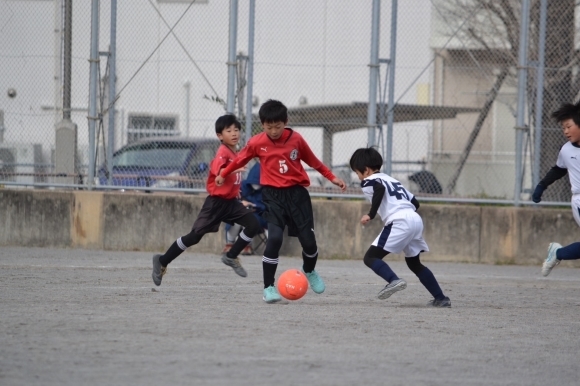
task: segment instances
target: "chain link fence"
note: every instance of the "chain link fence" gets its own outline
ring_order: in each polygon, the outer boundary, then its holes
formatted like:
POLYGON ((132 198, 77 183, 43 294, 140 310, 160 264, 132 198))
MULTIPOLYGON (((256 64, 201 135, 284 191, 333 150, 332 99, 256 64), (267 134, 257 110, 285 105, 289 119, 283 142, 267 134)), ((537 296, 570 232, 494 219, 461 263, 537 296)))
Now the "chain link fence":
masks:
MULTIPOLYGON (((426 200, 528 201, 530 191, 556 161, 559 149, 565 141, 557 124, 548 115, 562 103, 576 100, 578 66, 576 5, 573 0, 546 3, 545 50, 542 54, 542 0, 530 0, 527 60, 526 113, 522 147, 517 149, 518 55, 523 1, 492 2, 481 0, 332 1, 322 0, 255 1, 255 20, 251 22, 250 0, 226 1, 147 0, 137 1, 0 0, 0 183, 6 187, 119 189, 203 191, 208 164, 218 144, 213 127, 216 118, 225 113, 228 100, 228 54, 233 30, 237 51, 234 112, 245 122, 248 101, 252 112, 252 133, 260 130, 256 115, 260 104, 269 99, 279 99, 289 107, 290 125, 304 136, 318 157, 349 184, 348 194, 359 195, 358 180, 346 165, 354 149, 372 144, 379 148, 392 175, 426 200), (91 45, 96 3, 98 17, 97 114, 90 116, 91 45), (391 55, 392 20, 396 20, 396 55, 391 55), (230 22, 231 4, 237 3, 237 23, 230 22), (253 62, 248 55, 253 31, 253 62), (116 81, 109 81, 113 63, 116 81), (246 94, 248 82, 253 86, 251 95, 246 94), (521 182, 522 192, 518 195, 516 180, 521 182)), ((568 202, 571 190, 566 177, 546 190, 545 201, 568 202)), ((330 195, 339 192, 315 171, 310 171, 313 194, 330 195)))

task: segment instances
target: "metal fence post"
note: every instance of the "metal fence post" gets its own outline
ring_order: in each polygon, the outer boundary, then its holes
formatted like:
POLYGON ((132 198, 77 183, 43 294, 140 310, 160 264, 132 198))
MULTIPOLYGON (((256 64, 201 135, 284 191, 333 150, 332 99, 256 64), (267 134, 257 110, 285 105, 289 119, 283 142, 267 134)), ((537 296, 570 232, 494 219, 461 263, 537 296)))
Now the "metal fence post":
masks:
POLYGON ((547 6, 547 0, 541 0, 540 7, 540 19, 538 49, 538 61, 537 72, 535 116, 534 149, 534 155, 532 173, 532 189, 539 183, 540 177, 540 159, 541 147, 542 127, 543 93, 544 89, 545 53, 545 45, 547 6))
POLYGON ((389 81, 388 102, 387 125, 386 148, 386 153, 384 156, 386 161, 384 173, 392 174, 392 151, 393 133, 394 111, 394 98, 396 51, 397 29, 397 0, 392 0, 391 25, 391 30, 389 68, 389 76, 388 83, 389 81))
POLYGON ((369 71, 369 95, 367 119, 368 133, 368 142, 367 146, 374 146, 376 142, 376 110, 377 86, 379 67, 379 42, 380 20, 380 0, 373 0, 372 9, 371 43, 369 71))
POLYGON ((247 143, 252 135, 252 116, 253 94, 253 77, 254 55, 254 40, 255 18, 255 0, 250 0, 249 5, 249 20, 248 53, 247 70, 246 101, 246 114, 245 143, 247 143))
POLYGON ((523 162, 522 157, 523 135, 526 128, 524 120, 525 116, 526 89, 527 77, 527 50, 528 36, 529 14, 529 0, 523 0, 522 5, 522 13, 520 25, 519 50, 518 59, 518 89, 517 112, 516 124, 515 163, 516 167, 515 174, 515 181, 514 204, 519 206, 520 197, 522 189, 522 168, 523 162))
POLYGON ((227 106, 226 110, 229 113, 234 113, 235 99, 235 86, 236 68, 237 64, 236 57, 237 29, 238 0, 230 0, 229 30, 229 43, 228 72, 227 106))

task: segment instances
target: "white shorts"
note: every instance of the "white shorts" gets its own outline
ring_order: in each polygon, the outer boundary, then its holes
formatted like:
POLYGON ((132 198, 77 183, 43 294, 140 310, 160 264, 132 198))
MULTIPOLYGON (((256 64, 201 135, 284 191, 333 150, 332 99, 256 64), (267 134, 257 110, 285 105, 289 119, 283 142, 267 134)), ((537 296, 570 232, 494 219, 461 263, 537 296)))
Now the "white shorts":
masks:
POLYGON ((572 208, 573 216, 577 224, 580 226, 580 194, 574 194, 572 195, 571 204, 572 208))
POLYGON ((397 215, 400 217, 395 219, 390 223, 385 226, 381 232, 373 242, 372 245, 381 248, 390 253, 397 253, 404 252, 405 257, 412 257, 416 256, 420 253, 429 251, 428 245, 422 237, 423 229, 423 223, 421 217, 416 213, 412 211, 406 211, 397 215))

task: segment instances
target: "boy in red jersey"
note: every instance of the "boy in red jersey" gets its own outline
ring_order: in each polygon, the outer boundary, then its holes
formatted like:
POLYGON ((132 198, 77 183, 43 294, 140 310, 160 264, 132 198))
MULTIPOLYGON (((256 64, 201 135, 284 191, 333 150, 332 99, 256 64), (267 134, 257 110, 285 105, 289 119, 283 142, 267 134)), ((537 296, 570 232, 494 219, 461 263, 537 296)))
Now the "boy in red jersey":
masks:
POLYGON ((298 238, 303 250, 303 269, 314 292, 321 293, 325 290, 325 284, 315 270, 318 255, 318 251, 314 233, 313 214, 310 196, 305 187, 310 186, 310 181, 301 163, 302 160, 344 191, 346 187, 345 182, 336 176, 317 158, 301 135, 285 125, 288 121, 287 107, 277 100, 269 100, 261 106, 259 113, 263 132, 252 137, 240 152, 235 160, 219 173, 215 180, 215 185, 222 186, 230 174, 247 164, 253 157, 260 158, 261 168, 260 183, 263 187, 262 198, 266 208, 263 215, 268 224, 268 238, 262 261, 264 282, 263 300, 269 304, 282 300, 274 284, 280 249, 282 244, 284 227, 288 226, 288 234, 298 238))
POLYGON ((236 273, 243 277, 248 276, 237 256, 251 241, 254 236, 262 230, 257 219, 237 198, 240 190, 241 174, 242 169, 237 168, 219 185, 215 185, 215 178, 236 156, 236 146, 239 140, 241 124, 234 115, 228 114, 218 118, 215 124, 216 134, 222 143, 210 165, 210 169, 207 182, 208 195, 190 233, 177 239, 162 256, 157 254, 153 256, 153 268, 152 277, 155 284, 159 286, 168 264, 189 247, 198 243, 204 234, 218 231, 221 222, 240 224, 245 227, 230 250, 222 255, 222 262, 233 268, 236 273))

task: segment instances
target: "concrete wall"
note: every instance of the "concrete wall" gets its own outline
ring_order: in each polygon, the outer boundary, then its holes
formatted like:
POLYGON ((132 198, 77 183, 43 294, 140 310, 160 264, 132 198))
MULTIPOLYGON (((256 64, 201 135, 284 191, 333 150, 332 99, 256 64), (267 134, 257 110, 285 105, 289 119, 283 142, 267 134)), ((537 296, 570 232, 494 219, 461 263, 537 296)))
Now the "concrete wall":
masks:
MULTIPOLYGON (((0 245, 98 249, 128 251, 164 251, 178 237, 188 233, 204 201, 204 197, 195 195, 72 191, 22 190, 0 189, 0 245)), ((419 210, 425 225, 424 236, 430 247, 430 253, 422 254, 423 260, 505 264, 540 264, 545 257, 548 243, 556 240, 564 245, 578 240, 578 230, 569 208, 524 208, 489 206, 423 204, 419 210)), ((377 218, 364 228, 359 225, 359 218, 369 210, 369 204, 361 200, 337 200, 313 199, 316 235, 321 258, 361 259, 370 244, 378 234, 382 225, 377 218)), ((207 235, 191 251, 220 253, 224 243, 223 230, 207 235)), ((281 255, 300 256, 301 249, 296 238, 286 237, 281 251, 281 255)))

